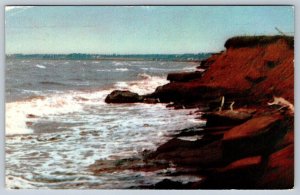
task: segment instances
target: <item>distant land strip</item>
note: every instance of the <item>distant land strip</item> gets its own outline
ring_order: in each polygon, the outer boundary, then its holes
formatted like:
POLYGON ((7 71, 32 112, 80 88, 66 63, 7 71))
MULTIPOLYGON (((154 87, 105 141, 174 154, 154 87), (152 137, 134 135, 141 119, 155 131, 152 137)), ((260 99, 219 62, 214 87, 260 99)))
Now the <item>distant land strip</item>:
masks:
POLYGON ((202 59, 208 58, 212 53, 208 53, 188 54, 89 54, 74 53, 70 54, 8 54, 6 55, 6 59, 25 59, 48 60, 109 60, 132 61, 136 61, 140 60, 151 61, 198 61, 202 59))

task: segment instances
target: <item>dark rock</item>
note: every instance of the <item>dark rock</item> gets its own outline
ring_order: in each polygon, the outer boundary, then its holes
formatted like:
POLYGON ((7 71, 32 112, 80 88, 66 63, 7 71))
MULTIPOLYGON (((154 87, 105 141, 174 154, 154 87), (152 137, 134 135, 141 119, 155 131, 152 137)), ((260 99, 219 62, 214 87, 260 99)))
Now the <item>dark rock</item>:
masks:
MULTIPOLYGON (((221 105, 221 100, 219 97, 218 99, 210 101, 208 103, 209 110, 211 110, 211 111, 219 109, 219 108, 221 105)), ((232 102, 226 101, 225 100, 223 107, 223 109, 229 109, 232 102)))
POLYGON ((203 85, 195 80, 196 81, 182 82, 172 82, 162 86, 158 87, 155 92, 150 95, 153 98, 159 98, 161 102, 167 103, 170 102, 178 102, 182 104, 193 104, 201 102, 222 96, 238 98, 242 98, 243 96, 247 96, 247 93, 244 89, 243 93, 233 88, 214 87, 214 86, 203 85))
POLYGON ((255 188, 255 185, 260 176, 263 169, 263 161, 261 156, 247 157, 249 158, 240 159, 222 168, 217 169, 212 173, 204 180, 200 186, 200 188, 205 189, 251 189, 255 188))
POLYGON ((249 76, 249 75, 245 77, 246 80, 252 83, 257 84, 263 81, 268 77, 264 76, 255 76, 257 77, 249 76))
POLYGON ((292 144, 280 150, 273 153, 268 157, 268 161, 262 175, 257 184, 257 188, 264 189, 292 189, 294 186, 294 144, 292 144))
POLYGON ((280 121, 281 117, 280 115, 271 116, 263 116, 255 118, 254 118, 243 124, 229 130, 224 136, 223 140, 226 141, 240 140, 240 139, 253 137, 258 136, 262 133, 266 131, 269 131, 272 126, 280 121))
POLYGON ((136 93, 135 93, 128 91, 115 90, 112 92, 106 97, 105 102, 108 103, 129 103, 142 102, 144 98, 136 93))
POLYGON ((234 171, 242 169, 246 169, 252 167, 257 167, 261 165, 262 163, 262 157, 260 156, 251 156, 246 158, 240 159, 231 163, 225 167, 218 170, 220 172, 227 172, 234 171))
POLYGON ((215 126, 213 127, 204 127, 202 131, 202 133, 205 135, 203 136, 211 135, 209 136, 221 137, 223 138, 224 133, 233 128, 235 126, 215 126))
POLYGON ((168 74, 167 79, 168 80, 172 82, 185 82, 197 79, 202 77, 202 72, 198 71, 194 71, 196 72, 188 72, 172 73, 168 74))
POLYGON ((221 141, 208 141, 208 144, 204 144, 201 140, 195 141, 189 141, 174 139, 159 147, 151 156, 151 158, 168 160, 178 165, 185 166, 198 166, 203 168, 206 167, 212 167, 223 163, 222 158, 223 154, 222 143, 221 141))
POLYGON ((181 109, 185 109, 185 106, 183 104, 177 103, 169 103, 171 104, 167 104, 166 107, 168 108, 181 109))
POLYGON ((184 184, 178 181, 174 181, 167 179, 165 179, 159 182, 154 185, 154 189, 185 189, 189 186, 189 182, 188 184, 184 184))
POLYGON ((248 120, 252 117, 252 110, 238 109, 240 110, 227 110, 214 112, 210 112, 203 115, 203 118, 207 119, 206 127, 219 126, 224 126, 237 125, 242 123, 248 120))
POLYGON ((212 65, 215 61, 215 59, 213 58, 207 58, 209 59, 202 60, 200 61, 200 65, 196 68, 201 69, 199 68, 203 69, 206 69, 210 67, 210 65, 212 65))
POLYGON ((236 159, 249 156, 260 155, 268 155, 273 149, 276 143, 283 138, 287 131, 282 120, 282 116, 278 115, 264 116, 254 118, 240 125, 233 128, 225 133, 223 138, 224 156, 227 160, 231 159, 236 159))
POLYGON ((97 160, 96 162, 89 166, 89 170, 94 174, 96 175, 100 175, 109 173, 120 172, 127 170, 140 171, 147 172, 151 172, 163 169, 169 168, 169 163, 165 161, 155 161, 147 160, 147 162, 142 159, 132 157, 134 158, 129 158, 114 160, 97 160))
POLYGON ((26 117, 29 118, 37 118, 39 116, 32 114, 27 114, 26 117))
POLYGON ((143 102, 145 103, 152 104, 159 103, 160 102, 158 98, 144 98, 143 102))
POLYGON ((277 62, 270 60, 266 60, 265 63, 267 67, 272 68, 274 68, 277 64, 278 66, 278 62, 277 62))
POLYGON ((28 127, 33 125, 33 122, 26 122, 26 124, 28 127))

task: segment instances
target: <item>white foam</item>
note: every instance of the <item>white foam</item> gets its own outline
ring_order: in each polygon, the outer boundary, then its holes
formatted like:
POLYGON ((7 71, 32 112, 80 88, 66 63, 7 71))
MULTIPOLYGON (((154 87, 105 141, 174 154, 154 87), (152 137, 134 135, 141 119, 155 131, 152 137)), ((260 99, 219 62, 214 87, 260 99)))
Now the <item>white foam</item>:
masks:
POLYGON ((42 69, 46 69, 47 68, 43 65, 36 64, 38 65, 35 66, 42 69))
MULTIPOLYGON (((94 183, 97 182, 86 169, 98 159, 117 159, 135 156, 144 149, 154 150, 159 144, 170 138, 166 135, 172 134, 174 130, 186 128, 195 125, 187 120, 194 117, 188 114, 196 109, 184 110, 175 110, 167 108, 162 104, 126 104, 122 105, 110 104, 104 104, 99 107, 99 99, 104 98, 105 94, 111 92, 111 89, 102 91, 88 92, 73 91, 62 95, 64 99, 68 96, 74 97, 70 100, 74 104, 86 105, 93 104, 91 112, 87 113, 65 114, 57 115, 49 121, 75 123, 79 123, 79 125, 69 127, 71 131, 15 136, 11 136, 7 138, 7 154, 8 166, 7 179, 12 176, 17 175, 22 175, 22 181, 18 178, 12 179, 8 183, 8 187, 31 188, 48 187, 52 185, 58 187, 73 188, 70 186, 65 186, 78 182, 73 178, 79 178, 77 180, 85 183, 90 182, 94 183), (22 167, 22 170, 14 170, 15 166, 22 167), (47 181, 56 181, 51 184, 47 181), (21 166, 24 164, 28 166, 21 166)), ((111 175, 114 181, 120 181, 117 179, 123 176, 111 175)), ((104 181, 111 188, 114 184, 108 181, 104 181)), ((58 98, 58 95, 54 95, 50 98, 58 98)), ((153 172, 155 177, 161 174, 153 172)), ((102 180, 108 177, 98 176, 102 180)), ((132 181, 124 181, 124 183, 129 183, 132 181)))
POLYGON ((114 86, 119 89, 124 89, 128 88, 128 84, 126 82, 120 81, 121 82, 117 82, 114 86))
POLYGON ((141 95, 154 92, 157 87, 168 83, 168 82, 164 77, 152 76, 144 73, 138 75, 139 78, 143 78, 142 80, 126 82, 122 81, 118 82, 114 85, 118 90, 129 90, 129 91, 137 93, 141 95))
POLYGON ((78 111, 82 109, 81 105, 77 103, 78 101, 73 99, 72 95, 67 94, 63 95, 54 95, 47 97, 42 97, 29 100, 14 102, 6 103, 6 135, 15 134, 22 134, 33 133, 32 129, 27 127, 26 122, 35 122, 38 117, 45 117, 51 115, 63 114, 78 111), (30 113, 36 117, 32 118, 27 117, 30 113))
POLYGON ((132 82, 129 83, 128 90, 132 91, 133 92, 137 93, 141 95, 154 92, 157 87, 163 85, 167 84, 169 82, 165 79, 167 78, 155 76, 150 76, 146 74, 144 74, 144 79, 140 81, 136 81, 132 82))
POLYGON ((193 71, 197 70, 196 67, 186 67, 182 69, 185 71, 193 71))
POLYGON ((95 71, 100 72, 111 72, 113 70, 107 69, 98 69, 95 71))
POLYGON ((128 71, 128 68, 117 68, 114 70, 119 71, 128 71))
POLYGON ((19 188, 21 186, 23 187, 21 188, 32 189, 36 187, 30 183, 32 182, 28 182, 28 180, 23 179, 20 177, 12 176, 8 176, 10 177, 6 177, 6 183, 5 181, 6 186, 8 189, 12 189, 19 188))
POLYGON ((178 137, 178 139, 186 141, 196 141, 202 138, 203 136, 196 135, 194 136, 184 136, 178 137))
POLYGON ((161 68, 157 68, 153 67, 147 68, 144 67, 140 69, 145 70, 150 70, 154 71, 152 70, 157 71, 165 71, 170 69, 161 68))
POLYGON ((120 61, 114 61, 112 62, 114 66, 122 66, 127 64, 127 63, 120 61))
POLYGON ((50 95, 46 97, 39 97, 28 100, 15 102, 6 103, 6 135, 17 134, 27 134, 34 133, 32 129, 26 125, 26 122, 33 123, 41 117, 50 117, 75 112, 82 112, 84 107, 88 105, 103 105, 105 97, 114 89, 127 90, 137 93, 141 95, 153 92, 156 88, 156 87, 167 83, 166 79, 161 77, 146 75, 148 74, 141 74, 140 77, 144 78, 144 79, 137 81, 126 82, 122 81, 116 83, 113 89, 102 90, 96 91, 87 92, 75 91, 70 91, 64 94, 56 94, 50 95), (36 118, 28 118, 27 116, 31 114, 36 116, 36 118))

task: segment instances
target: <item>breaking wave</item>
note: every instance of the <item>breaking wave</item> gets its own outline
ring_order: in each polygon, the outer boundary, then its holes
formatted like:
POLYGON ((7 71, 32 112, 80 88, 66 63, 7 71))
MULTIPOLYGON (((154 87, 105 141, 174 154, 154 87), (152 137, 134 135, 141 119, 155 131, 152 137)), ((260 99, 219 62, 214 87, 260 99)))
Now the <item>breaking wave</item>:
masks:
MULTIPOLYGON (((103 90, 87 91, 89 92, 79 91, 70 91, 63 93, 55 94, 44 96, 40 95, 38 96, 34 96, 22 101, 12 102, 6 103, 6 135, 17 134, 21 134, 34 133, 29 124, 35 123, 38 118, 45 117, 49 117, 58 116, 62 114, 72 113, 79 112, 84 112, 84 107, 91 105, 103 105, 105 97, 113 90, 117 89, 122 90, 129 90, 136 93, 141 94, 151 93, 155 90, 157 86, 162 85, 167 83, 166 79, 162 77, 155 76, 151 76, 146 74, 139 74, 138 77, 140 80, 125 82, 126 81, 121 81, 114 84, 113 88, 103 90), (19 120, 14 120, 17 118, 19 120)), ((52 82, 43 82, 43 84, 56 84, 58 83, 52 82)))

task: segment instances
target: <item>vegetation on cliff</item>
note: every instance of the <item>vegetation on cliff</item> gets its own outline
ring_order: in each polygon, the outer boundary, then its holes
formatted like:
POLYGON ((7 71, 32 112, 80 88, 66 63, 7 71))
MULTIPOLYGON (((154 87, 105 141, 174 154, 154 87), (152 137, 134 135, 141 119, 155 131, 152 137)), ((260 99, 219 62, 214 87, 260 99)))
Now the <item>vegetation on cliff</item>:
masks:
POLYGON ((274 36, 239 36, 233 37, 227 40, 224 45, 226 49, 233 48, 249 47, 264 46, 268 44, 272 44, 281 39, 286 41, 286 42, 290 48, 294 48, 294 37, 290 36, 278 35, 274 36))

